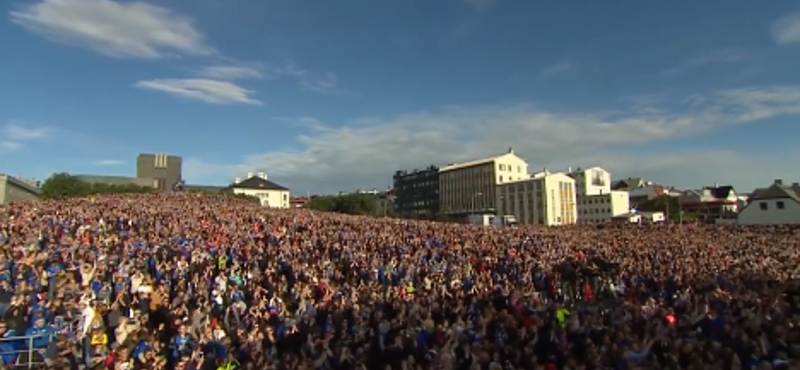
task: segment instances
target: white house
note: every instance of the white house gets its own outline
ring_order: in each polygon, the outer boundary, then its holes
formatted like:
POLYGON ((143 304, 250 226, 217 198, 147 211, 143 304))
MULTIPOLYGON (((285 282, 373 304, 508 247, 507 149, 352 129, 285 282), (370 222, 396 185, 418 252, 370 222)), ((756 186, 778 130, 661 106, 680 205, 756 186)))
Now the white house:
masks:
POLYGON ((599 167, 592 167, 585 169, 579 169, 576 171, 568 171, 569 176, 575 179, 576 201, 579 223, 602 223, 609 222, 616 216, 623 215, 630 211, 630 203, 629 194, 625 191, 617 191, 611 190, 611 176, 609 172, 599 167))
POLYGON ((265 173, 259 173, 257 176, 252 173, 248 173, 247 178, 243 180, 238 178, 228 187, 222 190, 224 192, 231 192, 235 194, 240 194, 252 196, 259 198, 262 206, 273 208, 290 208, 290 189, 270 181, 265 173))
POLYGON ((781 179, 777 179, 769 188, 758 190, 753 193, 746 206, 739 212, 738 219, 738 223, 742 225, 793 225, 800 224, 800 184, 795 182, 791 185, 784 185, 781 179))

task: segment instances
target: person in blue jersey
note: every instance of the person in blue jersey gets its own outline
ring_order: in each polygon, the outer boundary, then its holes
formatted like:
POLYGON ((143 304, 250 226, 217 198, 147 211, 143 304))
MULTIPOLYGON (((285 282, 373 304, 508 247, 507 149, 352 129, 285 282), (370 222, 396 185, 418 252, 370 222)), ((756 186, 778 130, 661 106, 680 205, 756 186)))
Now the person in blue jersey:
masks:
POLYGON ((191 353, 194 349, 195 344, 195 340, 188 332, 185 325, 179 325, 177 334, 170 339, 169 346, 169 355, 172 360, 176 360, 191 353))

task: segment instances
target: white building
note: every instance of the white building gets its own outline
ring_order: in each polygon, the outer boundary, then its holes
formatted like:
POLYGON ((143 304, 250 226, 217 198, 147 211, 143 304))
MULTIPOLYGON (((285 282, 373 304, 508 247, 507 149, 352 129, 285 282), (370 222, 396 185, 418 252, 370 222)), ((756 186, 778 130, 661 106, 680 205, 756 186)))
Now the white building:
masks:
POLYGON ((265 173, 259 173, 255 175, 249 172, 246 179, 236 178, 233 184, 221 191, 226 192, 231 192, 235 194, 240 194, 257 197, 260 201, 261 205, 265 207, 278 208, 290 208, 290 189, 270 181, 265 173))
POLYGON ((544 171, 525 179, 502 183, 497 185, 497 192, 498 214, 505 216, 512 215, 517 222, 524 224, 536 224, 550 226, 574 224, 577 220, 577 214, 575 194, 575 180, 564 173, 551 173, 544 171))
POLYGON ((630 200, 628 192, 624 191, 611 191, 611 176, 609 172, 599 167, 592 167, 585 169, 579 169, 573 172, 570 172, 570 176, 575 179, 576 198, 578 219, 578 223, 603 223, 610 222, 614 217, 625 214, 630 211, 630 200))
POLYGON ((528 178, 528 165, 526 161, 514 153, 512 147, 505 153, 497 156, 461 163, 448 164, 439 169, 439 192, 441 212, 447 214, 497 214, 496 199, 496 185, 528 178))
POLYGON ((800 184, 794 182, 791 186, 783 184, 782 180, 776 180, 771 186, 765 189, 760 189, 753 193, 747 204, 738 214, 738 223, 742 225, 793 225, 800 224, 800 184))

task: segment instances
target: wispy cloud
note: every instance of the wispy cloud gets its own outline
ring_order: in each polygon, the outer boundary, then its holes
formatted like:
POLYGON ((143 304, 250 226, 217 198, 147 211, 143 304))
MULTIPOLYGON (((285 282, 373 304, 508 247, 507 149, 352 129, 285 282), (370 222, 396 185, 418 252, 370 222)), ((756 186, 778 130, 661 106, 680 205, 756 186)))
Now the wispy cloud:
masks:
POLYGON ((338 77, 332 72, 328 71, 318 78, 312 78, 309 76, 303 76, 300 82, 300 87, 305 90, 328 94, 338 92, 338 77))
POLYGON ((22 123, 14 121, 5 125, 0 132, 0 151, 6 152, 21 149, 27 142, 47 140, 52 137, 54 130, 48 127, 32 127, 24 125, 22 123))
POLYGON ((100 160, 93 163, 94 165, 99 166, 117 166, 125 164, 125 161, 112 159, 103 159, 105 160, 100 160))
MULTIPOLYGON (((719 91, 685 99, 679 97, 650 100, 646 104, 655 108, 643 111, 637 103, 617 112, 572 113, 538 109, 535 104, 471 107, 452 107, 385 118, 328 124, 308 117, 293 120, 311 124, 297 139, 302 147, 295 151, 273 151, 245 157, 238 163, 213 163, 200 167, 201 160, 195 158, 196 168, 206 168, 201 175, 187 171, 187 176, 210 176, 210 168, 218 175, 229 177, 244 171, 267 170, 283 184, 291 187, 314 183, 318 190, 336 191, 367 186, 387 185, 386 168, 412 168, 435 162, 440 164, 478 158, 502 151, 512 145, 521 155, 532 160, 531 167, 564 168, 569 165, 602 165, 618 175, 664 176, 677 184, 691 184, 723 178, 723 171, 732 182, 752 184, 752 174, 738 171, 734 160, 726 159, 727 167, 708 166, 710 161, 725 157, 725 149, 715 149, 713 154, 703 158, 704 151, 682 152, 652 150, 646 155, 639 151, 644 144, 666 142, 710 133, 737 124, 747 124, 782 115, 800 117, 800 86, 779 87, 757 87, 719 91), (691 171, 673 164, 681 162, 691 171), (642 166, 652 160, 653 167, 642 166)), ((763 174, 769 178, 765 168, 763 174)))
POLYGON ((214 49, 205 43, 202 33, 195 28, 190 19, 176 14, 167 9, 139 1, 125 2, 118 2, 107 0, 44 0, 26 6, 10 13, 11 21, 30 31, 53 41, 71 45, 86 47, 108 56, 153 59, 177 54, 194 55, 205 55, 214 53, 214 49))
POLYGON ((544 69, 540 73, 540 78, 544 79, 551 78, 564 75, 568 73, 574 69, 574 65, 570 63, 566 62, 561 62, 544 69))
POLYGON ((758 54, 748 51, 735 48, 725 48, 706 52, 683 60, 676 66, 662 71, 662 76, 667 77, 672 77, 682 75, 694 69, 698 69, 714 65, 725 64, 731 64, 747 62, 756 58, 758 54))
POLYGON ((772 25, 772 33, 776 42, 780 45, 800 44, 800 12, 798 12, 781 18, 775 21, 772 25))
POLYGON ((237 104, 262 105, 262 102, 251 97, 253 92, 230 82, 206 79, 155 79, 139 81, 135 85, 135 87, 162 92, 183 98, 198 100, 214 104, 237 104))
POLYGON ((202 77, 210 79, 223 80, 236 80, 245 79, 260 78, 264 76, 264 75, 260 69, 253 67, 224 65, 219 65, 215 66, 210 66, 201 69, 198 74, 202 77))

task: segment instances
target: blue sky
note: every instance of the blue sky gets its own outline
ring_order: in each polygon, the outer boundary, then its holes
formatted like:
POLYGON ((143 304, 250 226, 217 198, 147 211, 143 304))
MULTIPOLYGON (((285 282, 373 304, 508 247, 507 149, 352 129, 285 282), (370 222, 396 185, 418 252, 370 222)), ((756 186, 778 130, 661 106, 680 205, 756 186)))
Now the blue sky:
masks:
POLYGON ((190 183, 224 184, 246 172, 266 171, 273 180, 301 193, 387 187, 393 171, 499 154, 511 146, 530 161, 531 169, 603 166, 615 177, 637 176, 686 188, 728 182, 748 192, 777 178, 798 182, 796 168, 800 155, 794 140, 800 132, 800 5, 795 1, 614 1, 392 0, 289 1, 199 0, 187 1, 15 0, 0 2, 0 172, 43 178, 55 172, 133 175, 135 155, 140 152, 167 152, 185 157, 184 175, 190 183))

